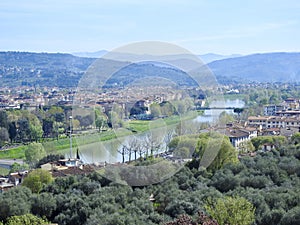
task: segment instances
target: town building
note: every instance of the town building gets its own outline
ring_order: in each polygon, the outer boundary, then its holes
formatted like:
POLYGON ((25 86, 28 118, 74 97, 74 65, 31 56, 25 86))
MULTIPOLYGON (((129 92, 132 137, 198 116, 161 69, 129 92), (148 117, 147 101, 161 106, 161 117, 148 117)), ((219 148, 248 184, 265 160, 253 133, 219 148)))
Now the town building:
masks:
POLYGON ((254 127, 262 129, 275 128, 299 128, 300 126, 300 117, 292 116, 289 117, 285 116, 252 116, 248 117, 248 125, 254 127))
POLYGON ((286 108, 282 105, 267 105, 265 106, 264 107, 264 115, 267 116, 275 116, 278 111, 282 111, 286 108))

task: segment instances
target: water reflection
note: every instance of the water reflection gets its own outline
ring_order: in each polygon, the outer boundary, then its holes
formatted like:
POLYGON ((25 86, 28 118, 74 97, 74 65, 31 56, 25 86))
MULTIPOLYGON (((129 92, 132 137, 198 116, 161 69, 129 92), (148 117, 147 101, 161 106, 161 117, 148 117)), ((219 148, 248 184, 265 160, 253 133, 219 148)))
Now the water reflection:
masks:
MULTIPOLYGON (((149 155, 151 154, 150 149, 151 147, 153 150, 153 154, 158 154, 166 150, 165 137, 170 130, 174 130, 174 126, 170 126, 167 130, 166 127, 151 129, 151 131, 147 132, 137 135, 132 135, 124 137, 120 137, 107 141, 100 141, 95 143, 85 144, 79 145, 80 156, 82 160, 86 163, 101 163, 105 162, 110 163, 122 162, 123 160, 121 152, 123 147, 133 147, 132 139, 135 139, 140 146, 144 148, 142 156, 149 155), (148 149, 148 151, 145 150, 148 149)), ((129 161, 129 154, 125 154, 125 161, 129 161)), ((136 159, 133 151, 131 155, 131 160, 136 159)), ((137 152, 137 158, 140 157, 140 152, 137 152)))
MULTIPOLYGON (((161 143, 158 148, 154 150, 153 154, 157 154, 166 151, 166 141, 163 139, 166 137, 167 133, 175 129, 175 126, 165 126, 160 128, 150 129, 151 131, 142 134, 123 137, 119 137, 115 139, 107 141, 99 141, 95 143, 87 144, 79 144, 80 155, 83 161, 87 163, 105 163, 103 162, 111 163, 122 162, 122 154, 120 153, 124 145, 128 145, 132 139, 136 139, 140 142, 146 144, 147 141, 157 142, 161 143), (147 140, 150 136, 154 140, 147 140)), ((196 123, 212 123, 217 120, 220 114, 224 111, 228 113, 233 113, 233 109, 227 110, 212 109, 210 110, 205 110, 203 115, 197 117, 194 121, 196 123)), ((239 108, 244 107, 245 103, 241 100, 238 99, 234 100, 226 100, 224 106, 224 102, 220 102, 216 101, 211 103, 210 107, 219 107, 222 103, 224 107, 233 107, 239 108)), ((125 154, 125 161, 129 160, 128 154, 125 154)), ((133 153, 130 160, 134 160, 134 155, 133 153)), ((150 154, 150 149, 147 153, 150 154)), ((145 155, 146 151, 142 154, 145 155)), ((139 154, 136 155, 139 157, 139 154)))
MULTIPOLYGON (((197 117, 196 120, 197 122, 206 123, 212 123, 216 121, 219 117, 221 113, 225 111, 227 113, 231 114, 233 113, 233 109, 225 109, 227 110, 219 109, 208 109, 210 110, 205 110, 203 115, 197 117)), ((225 102, 221 101, 213 101, 210 105, 210 107, 223 107, 225 108, 230 107, 237 108, 241 108, 245 106, 245 102, 239 99, 234 99, 236 100, 226 100, 225 102)))

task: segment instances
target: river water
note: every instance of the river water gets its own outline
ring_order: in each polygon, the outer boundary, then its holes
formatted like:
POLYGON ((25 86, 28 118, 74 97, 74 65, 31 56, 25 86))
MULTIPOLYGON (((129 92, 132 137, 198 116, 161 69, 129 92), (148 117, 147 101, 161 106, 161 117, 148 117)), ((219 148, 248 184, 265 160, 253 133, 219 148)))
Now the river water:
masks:
MULTIPOLYGON (((122 162, 122 156, 119 152, 124 144, 129 141, 132 137, 128 136, 126 137, 118 138, 113 140, 105 141, 83 145, 79 145, 79 149, 81 158, 84 162, 89 163, 105 163, 103 162, 111 163, 122 162)), ((199 116, 195 119, 195 122, 202 123, 214 123, 222 112, 225 111, 230 114, 234 113, 232 109, 228 110, 211 109, 209 110, 205 110, 203 115, 199 116)), ((242 108, 246 104, 241 100, 237 99, 235 100, 227 100, 222 102, 220 101, 215 101, 210 104, 210 107, 225 107, 223 108, 229 107, 242 108)), ((162 140, 168 131, 167 131, 166 127, 161 127, 163 128, 152 129, 150 133, 154 134, 162 140)), ((142 142, 144 137, 145 139, 145 133, 134 137, 140 139, 142 142)), ((162 146, 162 152, 165 148, 165 146, 162 146)), ((125 158, 126 162, 128 159, 127 155, 125 158)), ((131 159, 134 159, 134 155, 132 155, 131 159)))
MULTIPOLYGON (((196 121, 198 122, 207 123, 212 123, 216 121, 219 117, 220 114, 224 111, 229 114, 234 114, 233 109, 228 109, 224 110, 220 109, 212 109, 208 110, 205 110, 203 115, 197 117, 196 121)), ((230 108, 228 107, 235 108, 241 108, 245 106, 245 102, 239 99, 236 99, 234 100, 218 101, 214 101, 209 105, 211 108, 215 107, 230 108)))

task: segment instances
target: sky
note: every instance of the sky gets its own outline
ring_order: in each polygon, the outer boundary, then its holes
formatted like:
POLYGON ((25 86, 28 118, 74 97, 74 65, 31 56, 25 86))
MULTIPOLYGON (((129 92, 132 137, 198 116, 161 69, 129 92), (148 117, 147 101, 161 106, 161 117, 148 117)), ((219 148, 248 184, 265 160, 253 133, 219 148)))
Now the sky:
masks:
POLYGON ((116 48, 133 42, 148 41, 162 41, 178 45, 196 54, 216 53, 221 54, 246 54, 270 52, 300 52, 300 0, 294 0, 223 0, 126 0, 10 0, 0 0, 0 51, 62 52, 66 53, 79 52, 93 52, 105 49, 110 51, 116 48))

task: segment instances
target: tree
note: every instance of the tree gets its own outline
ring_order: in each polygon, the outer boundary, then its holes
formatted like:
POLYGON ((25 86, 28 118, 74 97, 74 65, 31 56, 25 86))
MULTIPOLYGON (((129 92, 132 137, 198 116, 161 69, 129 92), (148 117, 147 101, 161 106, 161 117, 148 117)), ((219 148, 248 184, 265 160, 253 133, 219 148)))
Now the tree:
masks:
POLYGON ((10 121, 8 130, 9 134, 9 137, 12 143, 14 141, 17 135, 17 131, 16 124, 13 120, 13 122, 11 122, 10 121))
POLYGON ((98 131, 101 132, 103 125, 104 127, 105 122, 103 117, 101 116, 100 116, 96 119, 95 124, 96 128, 98 128, 98 131))
POLYGON ((155 119, 155 117, 159 117, 161 114, 160 105, 156 103, 154 103, 150 105, 150 110, 151 114, 155 119))
POLYGON ((41 193, 37 195, 34 195, 31 199, 31 212, 35 215, 37 215, 43 218, 45 217, 50 220, 56 209, 56 202, 55 198, 52 193, 46 193, 41 193))
POLYGON ((74 130, 78 130, 80 127, 80 121, 76 119, 73 119, 72 122, 72 127, 74 130))
POLYGON ((227 197, 215 199, 217 200, 208 199, 205 208, 212 218, 216 219, 219 224, 240 225, 250 225, 254 222, 255 218, 254 213, 255 213, 255 209, 253 205, 243 197, 235 197, 225 196, 227 197))
POLYGON ((122 145, 125 151, 124 153, 128 155, 128 159, 130 163, 131 161, 131 155, 134 154, 134 158, 135 162, 137 158, 137 153, 140 147, 141 147, 139 142, 137 138, 133 137, 131 138, 130 139, 126 141, 126 143, 122 145))
POLYGON ((223 111, 219 116, 219 122, 222 124, 226 124, 230 122, 234 121, 234 118, 229 114, 225 111, 223 111))
POLYGON ((48 118, 44 119, 43 119, 42 123, 43 137, 48 137, 52 135, 53 131, 53 120, 52 120, 48 118))
POLYGON ((22 164, 22 165, 15 162, 16 163, 13 163, 10 167, 10 173, 19 172, 17 171, 27 170, 29 169, 29 165, 25 163, 22 164))
POLYGON ((290 225, 299 224, 300 222, 300 207, 298 206, 297 206, 293 208, 286 213, 285 214, 282 218, 280 222, 280 224, 285 225, 290 225))
POLYGON ((125 158, 126 150, 126 146, 122 146, 121 148, 117 150, 119 154, 120 153, 122 156, 122 163, 125 163, 125 158))
POLYGON ((228 137, 224 137, 220 134, 215 132, 209 132, 205 133, 201 133, 200 135, 186 135, 177 137, 172 140, 169 145, 170 150, 174 149, 182 147, 187 147, 190 149, 190 153, 193 157, 197 159, 198 168, 202 167, 212 171, 215 171, 223 167, 225 164, 238 162, 237 153, 236 149, 232 146, 230 142, 228 137))
POLYGON ((247 142, 243 142, 239 144, 238 148, 241 153, 253 152, 255 149, 255 148, 251 141, 245 141, 247 142))
POLYGON ((166 133, 163 140, 165 144, 166 148, 165 151, 167 152, 169 148, 169 146, 168 146, 172 140, 172 139, 175 134, 173 129, 168 129, 166 133))
POLYGON ((160 103, 161 109, 160 107, 161 113, 162 115, 169 116, 174 115, 176 113, 176 109, 174 105, 173 105, 169 102, 165 101, 165 102, 160 103))
POLYGON ((16 187, 11 189, 5 192, 0 195, 0 203, 1 201, 0 208, 0 220, 6 221, 8 217, 16 215, 22 215, 30 212, 30 200, 29 200, 32 195, 31 190, 26 187, 22 186, 18 186, 16 187))
POLYGON ((51 108, 47 111, 47 115, 48 119, 50 117, 53 121, 60 122, 64 122, 65 120, 65 116, 64 111, 61 107, 55 106, 51 106, 51 108))
POLYGON ((287 139, 283 136, 259 136, 261 137, 256 137, 250 140, 255 148, 255 150, 259 150, 260 147, 264 144, 272 144, 276 146, 276 148, 283 145, 286 140, 287 139))
POLYGON ((146 150, 146 157, 148 157, 148 150, 150 150, 150 155, 152 158, 155 151, 158 152, 161 147, 162 143, 161 137, 158 136, 153 133, 148 133, 145 137, 144 146, 146 150))
POLYGON ((43 132, 42 127, 40 124, 33 125, 35 124, 30 124, 30 139, 32 139, 37 142, 38 142, 38 141, 42 136, 43 132))
POLYGON ((296 145, 300 144, 300 132, 296 132, 298 133, 293 134, 291 138, 291 143, 295 145, 296 145))
POLYGON ((186 147, 181 147, 173 154, 176 156, 182 158, 190 158, 191 154, 190 153, 190 149, 186 147))
POLYGON ((183 135, 185 136, 180 136, 175 138, 170 142, 169 146, 170 150, 174 153, 175 156, 177 156, 185 158, 191 157, 196 150, 198 140, 198 134, 197 136, 193 135, 183 135))
POLYGON ((234 111, 233 112, 238 114, 239 118, 240 116, 240 114, 245 110, 242 108, 234 108, 234 111))
POLYGON ((25 142, 29 140, 30 136, 30 126, 29 122, 27 118, 21 118, 17 121, 18 131, 18 136, 21 142, 25 142))
POLYGON ((176 101, 175 103, 176 111, 181 115, 182 115, 187 112, 187 111, 189 107, 185 101, 176 101))
POLYGON ((112 128, 118 128, 123 127, 123 122, 121 118, 120 116, 119 118, 119 114, 113 111, 111 111, 107 114, 109 114, 108 119, 108 126, 112 128))
POLYGON ((0 127, 0 148, 7 142, 9 142, 9 134, 7 128, 4 127, 0 127))
POLYGON ((85 128, 85 129, 90 126, 93 125, 94 119, 92 115, 87 115, 83 117, 82 116, 80 121, 79 119, 80 125, 80 126, 85 128))
POLYGON ((27 147, 25 151, 25 156, 26 162, 32 166, 33 166, 41 159, 46 156, 46 152, 42 144, 40 143, 30 143, 27 147))
POLYGON ((59 139, 59 135, 63 133, 64 132, 63 123, 59 122, 53 122, 53 131, 57 140, 59 139))
POLYGON ((7 225, 44 225, 49 224, 49 222, 43 219, 38 217, 31 214, 24 214, 26 215, 15 216, 11 216, 8 220, 6 224, 7 225))
POLYGON ((35 169, 27 175, 22 184, 23 186, 27 187, 34 193, 39 193, 41 190, 44 184, 48 184, 52 182, 53 179, 52 176, 49 171, 44 170, 40 169, 35 169))
POLYGON ((197 220, 193 220, 192 218, 187 215, 181 215, 174 221, 165 223, 164 225, 218 225, 217 221, 213 220, 206 215, 202 212, 200 212, 199 211, 197 220))
POLYGON ((0 110, 0 127, 8 128, 8 118, 7 114, 5 110, 0 110))

